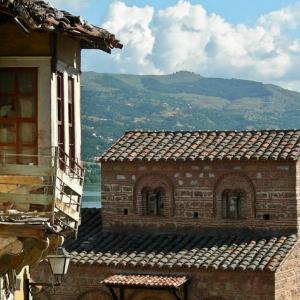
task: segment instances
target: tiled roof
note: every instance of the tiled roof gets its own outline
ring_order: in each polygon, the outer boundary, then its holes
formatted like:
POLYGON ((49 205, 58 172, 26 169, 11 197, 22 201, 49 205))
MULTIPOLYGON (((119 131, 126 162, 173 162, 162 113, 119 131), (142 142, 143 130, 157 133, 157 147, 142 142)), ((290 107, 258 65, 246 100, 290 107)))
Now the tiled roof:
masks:
POLYGON ((99 49, 110 53, 112 48, 122 48, 122 46, 115 36, 104 29, 92 25, 78 16, 74 16, 68 12, 56 9, 49 2, 41 0, 0 0, 0 12, 18 18, 14 20, 29 29, 34 30, 57 31, 61 31, 81 40, 81 46, 85 49, 99 49))
POLYGON ((297 160, 300 156, 300 130, 264 130, 260 131, 204 131, 182 132, 154 132, 136 131, 126 132, 124 136, 106 151, 98 160, 102 162, 113 161, 166 161, 223 160, 297 160))
POLYGON ((105 279, 102 283, 106 285, 114 286, 135 287, 158 287, 160 288, 165 287, 169 287, 178 288, 186 283, 190 279, 186 276, 180 276, 172 275, 168 276, 164 275, 137 274, 136 274, 116 274, 118 275, 113 275, 105 279))
POLYGON ((237 231, 203 230, 203 232, 177 233, 131 233, 102 231, 101 226, 100 209, 82 209, 82 223, 80 227, 78 240, 67 240, 65 246, 71 254, 73 264, 92 264, 122 268, 127 267, 143 269, 156 268, 184 268, 235 270, 262 270, 275 271, 297 240, 296 235, 291 233, 282 233, 250 231, 237 231))

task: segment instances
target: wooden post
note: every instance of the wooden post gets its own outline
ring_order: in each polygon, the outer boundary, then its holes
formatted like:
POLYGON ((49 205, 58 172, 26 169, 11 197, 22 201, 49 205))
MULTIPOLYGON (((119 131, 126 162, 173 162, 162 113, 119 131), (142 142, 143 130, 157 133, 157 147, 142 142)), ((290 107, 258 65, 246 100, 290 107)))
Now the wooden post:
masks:
POLYGON ((124 296, 124 287, 120 287, 120 300, 124 300, 125 299, 124 296))
POLYGON ((111 286, 107 286, 109 289, 112 295, 113 299, 114 300, 118 300, 118 298, 114 290, 111 286))
POLYGON ((184 300, 188 300, 188 285, 186 282, 184 285, 184 300))

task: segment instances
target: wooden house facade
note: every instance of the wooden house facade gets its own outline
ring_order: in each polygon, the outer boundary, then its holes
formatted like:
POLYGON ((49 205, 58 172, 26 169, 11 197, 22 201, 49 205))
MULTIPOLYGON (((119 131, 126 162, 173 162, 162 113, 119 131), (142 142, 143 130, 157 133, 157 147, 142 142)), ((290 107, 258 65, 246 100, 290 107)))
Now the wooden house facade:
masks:
POLYGON ((62 244, 64 236, 76 237, 80 220, 80 210, 84 172, 80 157, 81 135, 80 112, 80 89, 81 49, 98 49, 109 52, 114 48, 121 48, 122 46, 114 35, 105 30, 89 24, 85 21, 67 12, 58 10, 45 1, 25 0, 0 0, 0 7, 0 217, 0 257, 1 299, 17 294, 17 288, 24 294, 22 286, 16 284, 18 275, 24 271, 24 267, 36 265, 52 250, 62 244))

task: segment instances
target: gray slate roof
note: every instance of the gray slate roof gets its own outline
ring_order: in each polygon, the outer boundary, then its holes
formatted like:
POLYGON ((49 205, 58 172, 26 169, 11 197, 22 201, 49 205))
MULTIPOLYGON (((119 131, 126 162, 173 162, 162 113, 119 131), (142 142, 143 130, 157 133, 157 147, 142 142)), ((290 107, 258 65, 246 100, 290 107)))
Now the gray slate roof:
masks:
POLYGON ((184 132, 174 131, 156 132, 134 131, 126 132, 123 137, 108 149, 99 159, 100 162, 147 161, 185 161, 206 160, 210 161, 219 160, 298 160, 300 156, 300 130, 262 130, 260 131, 198 131, 184 132))
POLYGON ((140 233, 106 232, 101 229, 100 209, 82 209, 82 223, 79 229, 79 240, 67 240, 65 246, 72 256, 72 263, 77 264, 89 264, 124 268, 129 267, 136 267, 140 269, 159 268, 181 268, 185 269, 194 268, 199 269, 230 270, 275 271, 297 241, 296 234, 284 232, 279 233, 251 231, 213 231, 207 230, 195 233, 140 233))

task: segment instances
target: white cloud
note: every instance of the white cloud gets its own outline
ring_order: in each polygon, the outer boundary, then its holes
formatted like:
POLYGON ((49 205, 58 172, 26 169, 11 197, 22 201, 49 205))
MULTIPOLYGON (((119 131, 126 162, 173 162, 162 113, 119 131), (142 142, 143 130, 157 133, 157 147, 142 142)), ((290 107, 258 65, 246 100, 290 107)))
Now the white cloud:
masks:
POLYGON ((189 1, 181 0, 175 5, 156 12, 149 6, 141 7, 129 6, 119 1, 111 3, 106 21, 102 26, 115 33, 118 38, 124 43, 124 51, 115 50, 110 58, 106 56, 92 56, 100 62, 97 71, 107 71, 143 74, 161 74, 170 73, 180 70, 187 70, 196 72, 206 76, 231 77, 249 79, 280 84, 289 88, 300 89, 300 78, 298 74, 300 65, 300 41, 292 33, 300 28, 300 2, 277 11, 272 12, 260 17, 255 24, 251 26, 243 24, 234 25, 226 21, 221 15, 207 13, 202 5, 192 5, 189 1))
POLYGON ((156 73, 157 70, 153 67, 152 63, 149 57, 152 53, 155 42, 155 37, 150 24, 154 15, 154 10, 152 7, 148 6, 141 8, 135 6, 129 7, 122 2, 115 2, 110 5, 107 17, 107 21, 101 26, 108 29, 121 39, 122 43, 126 45, 122 52, 118 52, 112 56, 116 64, 118 64, 120 71, 131 73, 138 73, 145 72, 156 73))

